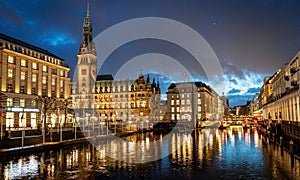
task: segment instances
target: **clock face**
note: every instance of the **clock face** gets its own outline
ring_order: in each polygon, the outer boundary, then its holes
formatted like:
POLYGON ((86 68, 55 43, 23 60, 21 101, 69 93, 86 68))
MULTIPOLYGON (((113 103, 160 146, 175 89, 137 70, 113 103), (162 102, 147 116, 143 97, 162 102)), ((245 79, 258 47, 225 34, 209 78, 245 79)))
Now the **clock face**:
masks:
POLYGON ((81 73, 82 75, 86 75, 86 69, 82 69, 81 73))

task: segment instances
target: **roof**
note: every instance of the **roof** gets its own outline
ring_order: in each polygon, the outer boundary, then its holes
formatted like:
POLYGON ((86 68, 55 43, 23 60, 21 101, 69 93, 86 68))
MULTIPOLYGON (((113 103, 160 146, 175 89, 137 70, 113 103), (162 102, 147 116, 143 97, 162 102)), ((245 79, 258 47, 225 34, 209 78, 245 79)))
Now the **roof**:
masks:
POLYGON ((97 77, 96 81, 110 80, 114 80, 113 76, 111 74, 108 74, 104 75, 97 75, 97 77))
POLYGON ((2 33, 0 33, 0 39, 2 39, 6 41, 14 43, 32 50, 37 51, 43 54, 54 57, 55 58, 63 60, 63 59, 46 50, 33 45, 20 40, 14 38, 9 36, 2 33))
POLYGON ((198 87, 204 87, 209 89, 211 88, 204 83, 202 82, 184 82, 182 83, 173 83, 167 88, 169 89, 173 89, 177 86, 183 84, 181 85, 188 84, 194 84, 198 87))

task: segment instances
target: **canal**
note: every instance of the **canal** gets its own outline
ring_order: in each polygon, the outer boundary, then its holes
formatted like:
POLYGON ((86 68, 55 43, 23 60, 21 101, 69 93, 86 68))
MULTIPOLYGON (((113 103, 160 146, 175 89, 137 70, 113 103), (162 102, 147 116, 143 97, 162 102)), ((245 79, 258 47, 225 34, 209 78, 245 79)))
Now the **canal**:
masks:
POLYGON ((149 132, 141 134, 137 134, 122 138, 133 145, 123 145, 113 139, 101 142, 95 147, 89 143, 61 149, 11 157, 1 157, 0 172, 0 179, 103 179, 107 178, 120 179, 130 178, 135 179, 197 179, 201 178, 210 179, 300 179, 300 161, 294 158, 284 149, 277 145, 270 143, 259 134, 256 129, 243 130, 242 128, 232 128, 227 130, 209 129, 198 130, 191 134, 180 133, 176 134, 172 134, 171 142, 167 143, 163 141, 164 134, 149 132), (132 163, 137 159, 146 159, 149 157, 161 155, 159 152, 167 152, 168 156, 162 156, 162 159, 143 163, 132 163), (126 156, 126 161, 113 159, 112 154, 126 156), (154 148, 150 146, 152 141, 161 141, 154 148), (142 144, 142 148, 133 146, 138 143, 142 144), (180 142, 185 142, 180 146, 180 142), (107 144, 105 146, 101 145, 103 143, 107 144), (151 148, 151 152, 146 150, 151 148))

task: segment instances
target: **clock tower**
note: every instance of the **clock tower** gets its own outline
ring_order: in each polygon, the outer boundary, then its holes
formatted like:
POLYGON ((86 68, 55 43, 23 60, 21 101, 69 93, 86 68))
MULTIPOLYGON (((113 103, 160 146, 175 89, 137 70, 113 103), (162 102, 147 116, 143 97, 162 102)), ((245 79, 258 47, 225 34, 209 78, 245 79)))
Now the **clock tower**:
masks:
MULTIPOLYGON (((82 95, 86 94, 87 95, 91 95, 94 91, 95 83, 97 75, 97 57, 95 45, 93 41, 92 40, 92 26, 90 20, 90 5, 88 2, 87 7, 87 12, 83 27, 83 36, 79 51, 77 56, 78 58, 78 93, 82 95)), ((87 107, 87 104, 83 105, 87 107)))

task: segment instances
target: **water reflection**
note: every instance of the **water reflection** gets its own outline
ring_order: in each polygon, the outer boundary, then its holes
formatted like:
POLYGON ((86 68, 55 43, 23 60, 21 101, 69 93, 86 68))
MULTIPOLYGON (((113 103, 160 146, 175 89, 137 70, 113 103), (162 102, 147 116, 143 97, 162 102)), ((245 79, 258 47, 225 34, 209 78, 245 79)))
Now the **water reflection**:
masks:
POLYGON ((163 134, 147 133, 139 134, 124 138, 128 143, 105 140, 96 147, 88 144, 52 151, 43 152, 23 157, 8 158, 1 160, 0 167, 0 179, 86 179, 109 178, 121 179, 126 178, 145 178, 149 179, 182 178, 188 179, 195 178, 205 178, 230 179, 234 178, 249 179, 296 179, 300 177, 300 162, 289 155, 284 149, 276 145, 266 143, 256 129, 231 128, 227 130, 208 129, 198 130, 191 134, 178 133, 173 135, 170 139, 170 143, 166 142, 163 134), (149 156, 158 156, 163 151, 170 153, 170 155, 157 161, 140 164, 129 163, 136 158, 146 158, 149 156), (118 161, 107 156, 107 152, 119 154, 129 154, 127 162, 118 161), (150 143, 155 140, 158 140, 158 144, 152 152, 146 151, 150 149, 150 143), (143 145, 138 148, 134 145, 138 142, 143 145), (182 141, 187 141, 182 146, 178 146, 182 141))

